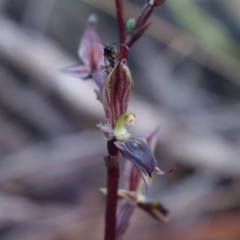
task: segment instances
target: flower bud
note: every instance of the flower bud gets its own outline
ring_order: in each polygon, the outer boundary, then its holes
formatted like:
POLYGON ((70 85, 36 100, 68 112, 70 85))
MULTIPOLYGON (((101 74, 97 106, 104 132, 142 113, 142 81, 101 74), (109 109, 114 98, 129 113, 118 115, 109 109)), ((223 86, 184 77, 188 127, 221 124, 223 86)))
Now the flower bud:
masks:
POLYGON ((126 25, 126 29, 128 33, 131 33, 134 29, 135 25, 135 21, 136 22, 134 18, 131 18, 127 20, 126 25))

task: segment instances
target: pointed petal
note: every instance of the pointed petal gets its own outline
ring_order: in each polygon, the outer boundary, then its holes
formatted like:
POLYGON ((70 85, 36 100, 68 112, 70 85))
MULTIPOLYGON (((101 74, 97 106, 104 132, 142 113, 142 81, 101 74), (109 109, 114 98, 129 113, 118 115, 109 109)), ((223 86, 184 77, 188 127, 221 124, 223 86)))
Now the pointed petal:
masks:
POLYGON ((126 61, 121 61, 123 62, 120 62, 116 65, 108 76, 107 80, 105 82, 102 92, 102 101, 106 117, 108 121, 112 126, 114 128, 118 118, 124 113, 126 112, 129 100, 130 93, 131 89, 132 80, 130 71, 125 62, 126 61))
POLYGON ((154 218, 159 221, 164 222, 169 222, 170 219, 169 219, 167 215, 168 215, 168 210, 165 209, 159 201, 149 201, 147 202, 139 202, 138 205, 141 209, 145 211, 149 214, 154 218))
POLYGON ((158 174, 159 175, 163 175, 171 173, 177 169, 175 168, 173 168, 166 171, 163 171, 157 167, 155 167, 154 172, 158 174))
POLYGON ((131 191, 137 191, 138 188, 141 180, 141 176, 138 169, 136 168, 134 164, 133 165, 130 161, 126 161, 125 166, 125 172, 124 170, 125 176, 125 181, 126 189, 130 190, 131 191))
POLYGON ((107 189, 105 188, 100 188, 100 190, 99 188, 100 192, 104 194, 105 196, 107 193, 107 189))
POLYGON ((136 205, 137 203, 137 196, 136 192, 132 191, 130 191, 123 189, 119 189, 118 192, 118 196, 123 199, 125 199, 130 203, 133 205, 136 205))
POLYGON ((159 132, 160 127, 158 127, 146 138, 149 148, 150 148, 152 153, 154 152, 156 144, 157 138, 157 136, 159 132))
POLYGON ((130 138, 129 140, 123 141, 116 141, 115 144, 120 151, 123 156, 124 157, 130 161, 139 169, 145 172, 150 176, 153 171, 157 165, 157 161, 151 152, 147 144, 146 139, 142 137, 137 137, 139 138, 130 138))
POLYGON ((59 70, 59 72, 69 76, 76 77, 84 80, 90 77, 90 68, 84 65, 75 65, 73 66, 72 66, 62 69, 59 70))
POLYGON ((113 138, 113 131, 110 125, 108 124, 103 124, 101 123, 96 126, 99 127, 101 130, 103 135, 106 140, 112 140, 113 138))
POLYGON ((145 187, 145 190, 147 194, 150 183, 148 173, 147 175, 146 171, 142 170, 139 168, 137 168, 142 179, 144 183, 145 187))
MULTIPOLYGON (((131 205, 135 206, 137 203, 137 197, 136 192, 129 191, 124 189, 119 189, 118 192, 118 200, 124 200, 128 201, 131 205)), ((100 192, 104 194, 105 195, 107 195, 108 192, 106 188, 100 188, 100 192)))
POLYGON ((105 81, 105 77, 100 70, 96 70, 91 72, 91 76, 95 82, 97 86, 98 86, 101 91, 102 89, 105 81))
POLYGON ((96 88, 94 91, 96 95, 96 99, 100 101, 101 103, 102 101, 102 95, 100 90, 96 90, 96 88))
POLYGON ((129 224, 130 219, 134 211, 135 207, 126 200, 124 200, 124 201, 120 203, 120 206, 117 213, 117 218, 116 231, 116 235, 117 239, 119 239, 121 235, 125 232, 129 224))
POLYGON ((86 29, 80 42, 78 53, 78 54, 80 58, 86 66, 90 67, 93 71, 99 69, 100 65, 104 64, 103 52, 103 48, 100 39, 97 34, 93 26, 92 25, 88 25, 86 29))
POLYGON ((119 150, 124 150, 124 145, 125 147, 124 142, 116 141, 115 141, 114 144, 119 150))
MULTIPOLYGON (((148 146, 146 139, 142 137, 137 137, 139 138, 130 138, 129 140, 119 141, 115 141, 114 143, 115 145, 119 150, 123 156, 125 158, 132 162, 138 170, 140 175, 144 182, 146 187, 146 191, 148 190, 148 186, 150 182, 149 179, 151 176, 153 171, 160 175, 171 173, 174 169, 174 168, 169 170, 165 172, 160 170, 157 166, 157 161, 151 152, 150 148, 148 146)), ((132 191, 130 183, 134 183, 134 189, 132 190, 136 190, 137 182, 133 182, 136 180, 131 179, 131 173, 126 173, 128 174, 126 179, 127 181, 127 188, 130 188, 132 191)))

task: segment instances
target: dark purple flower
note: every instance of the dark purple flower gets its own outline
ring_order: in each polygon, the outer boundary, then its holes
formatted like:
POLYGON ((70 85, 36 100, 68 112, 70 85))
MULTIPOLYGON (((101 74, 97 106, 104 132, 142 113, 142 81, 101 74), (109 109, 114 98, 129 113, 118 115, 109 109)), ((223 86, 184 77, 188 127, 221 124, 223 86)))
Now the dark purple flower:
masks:
POLYGON ((93 26, 94 21, 92 20, 93 16, 90 16, 89 19, 88 24, 84 32, 79 45, 78 55, 81 60, 82 60, 83 64, 84 65, 77 65, 66 68, 60 71, 64 73, 81 79, 87 79, 92 78, 96 83, 101 91, 105 80, 105 76, 103 75, 101 71, 100 66, 104 64, 103 48, 100 39, 97 34, 93 26))
POLYGON ((103 54, 103 48, 100 39, 97 34, 94 28, 91 24, 89 24, 84 32, 83 36, 80 42, 78 53, 79 57, 83 62, 85 66, 89 67, 91 71, 99 70, 100 69, 100 65, 104 63, 103 54))
POLYGON ((138 137, 136 138, 130 138, 129 140, 123 141, 119 141, 115 142, 115 144, 118 148, 124 157, 130 161, 139 169, 145 173, 147 173, 151 178, 152 173, 155 169, 157 166, 157 161, 156 159, 151 152, 147 143, 146 138, 142 137, 138 137))
MULTIPOLYGON (((130 219, 134 211, 135 207, 139 207, 140 208, 150 215, 155 219, 161 222, 168 222, 169 220, 168 216, 168 211, 163 207, 161 203, 157 200, 146 199, 142 192, 142 186, 141 175, 137 167, 131 162, 127 161, 125 165, 125 189, 121 189, 118 191, 119 201, 119 207, 117 215, 117 220, 116 235, 121 236, 125 231, 129 224, 130 219)), ((157 134, 160 128, 156 128, 146 139, 149 148, 153 153, 156 144, 157 134)))
MULTIPOLYGON (((175 170, 175 168, 165 171, 160 170, 157 166, 157 161, 149 147, 146 138, 142 137, 138 137, 136 138, 131 138, 127 140, 123 141, 116 141, 114 142, 117 147, 123 156, 125 158, 130 161, 135 165, 139 172, 146 186, 146 192, 148 188, 149 178, 150 177, 151 179, 152 173, 152 172, 156 172, 157 174, 162 175, 170 173, 175 170)), ((149 140, 151 140, 150 137, 149 140)))

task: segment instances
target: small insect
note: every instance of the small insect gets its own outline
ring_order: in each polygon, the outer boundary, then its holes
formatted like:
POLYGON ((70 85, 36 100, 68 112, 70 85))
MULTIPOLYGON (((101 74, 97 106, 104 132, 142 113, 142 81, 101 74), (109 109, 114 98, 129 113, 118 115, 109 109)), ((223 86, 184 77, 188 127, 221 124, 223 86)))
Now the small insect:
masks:
POLYGON ((107 76, 115 66, 117 64, 119 56, 119 52, 115 45, 115 43, 111 43, 113 44, 104 44, 103 51, 105 65, 103 66, 100 67, 107 76))
MULTIPOLYGON (((115 45, 116 45, 119 43, 113 43, 109 44, 104 44, 103 53, 105 59, 105 65, 100 67, 105 70, 103 71, 107 74, 111 73, 110 72, 115 66, 118 62, 119 58, 119 51, 115 45)), ((119 44, 125 46, 128 50, 128 47, 127 46, 123 44, 119 44)))

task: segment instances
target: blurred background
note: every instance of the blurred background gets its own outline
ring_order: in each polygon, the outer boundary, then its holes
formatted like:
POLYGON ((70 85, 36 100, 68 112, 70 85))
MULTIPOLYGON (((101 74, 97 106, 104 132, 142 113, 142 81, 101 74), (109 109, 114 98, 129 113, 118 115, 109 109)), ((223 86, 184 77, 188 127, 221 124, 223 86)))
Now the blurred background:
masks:
MULTIPOLYGON (((114 1, 99 0, 0 0, 0 240, 103 240, 104 211, 105 197, 98 189, 105 186, 106 177, 103 157, 107 154, 105 141, 95 125, 104 119, 102 107, 97 100, 94 92, 95 86, 91 81, 83 81, 53 73, 57 70, 80 62, 77 55, 79 41, 84 30, 88 16, 93 13, 97 15, 99 20, 96 27, 103 43, 119 42, 115 14, 114 1)), ((153 184, 147 196, 159 200, 170 212, 171 222, 167 224, 159 223, 140 210, 136 209, 129 228, 123 239, 154 240, 240 240, 240 64, 240 2, 236 0, 167 0, 164 5, 156 10, 151 18, 152 23, 147 32, 133 47, 130 51, 128 62, 135 83, 129 109, 136 114, 135 124, 130 130, 133 136, 146 136, 159 125, 161 129, 155 153, 161 169, 165 170, 175 166, 178 170, 166 176, 155 176, 153 184)), ((125 1, 125 18, 136 17, 145 2, 141 0, 125 1)))

